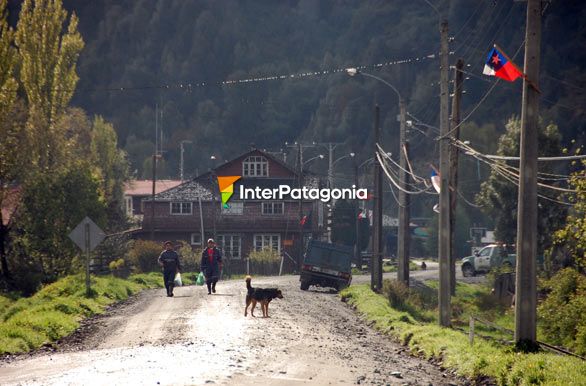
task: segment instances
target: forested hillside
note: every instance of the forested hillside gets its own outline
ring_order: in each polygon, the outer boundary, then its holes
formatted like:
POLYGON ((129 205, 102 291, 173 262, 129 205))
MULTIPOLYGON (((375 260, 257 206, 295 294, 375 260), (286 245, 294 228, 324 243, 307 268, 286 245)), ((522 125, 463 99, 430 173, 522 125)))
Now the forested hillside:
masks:
MULTIPOLYGON (((235 1, 144 0, 140 1, 75 1, 65 1, 66 8, 76 12, 80 19, 79 29, 86 43, 79 65, 80 80, 74 102, 90 112, 100 114, 112 121, 135 169, 142 175, 142 163, 154 150, 156 104, 160 109, 158 126, 163 128, 166 174, 174 178, 178 175, 179 141, 193 140, 186 148, 186 169, 190 174, 211 166, 209 159, 210 153, 222 158, 244 151, 250 143, 278 152, 285 142, 302 138, 306 140, 346 142, 358 153, 365 153, 372 124, 372 108, 375 101, 381 105, 386 145, 391 151, 397 147, 397 100, 393 92, 378 82, 362 78, 350 78, 345 73, 332 70, 365 65, 365 69, 391 82, 409 102, 408 111, 425 123, 438 127, 439 93, 439 36, 437 15, 425 1, 235 1), (291 74, 329 70, 328 74, 223 85, 222 81, 291 74), (376 67, 380 63, 423 57, 436 53, 435 59, 376 67)), ((542 116, 559 124, 564 142, 584 136, 584 99, 586 52, 585 26, 586 8, 581 0, 552 1, 544 11, 542 78, 542 116)), ((494 79, 482 76, 482 66, 489 49, 496 41, 522 67, 525 17, 525 4, 521 2, 484 0, 480 1, 454 0, 433 3, 441 10, 449 9, 452 63, 462 57, 470 74, 465 85, 463 116, 470 112, 493 85, 494 79)), ((513 84, 499 83, 467 121, 479 126, 490 125, 501 134, 510 115, 520 114, 521 84, 520 80, 513 84)), ((414 140, 422 144, 413 149, 415 157, 433 163, 434 141, 413 132, 414 140)), ((493 150, 496 144, 476 143, 481 150, 493 150)))

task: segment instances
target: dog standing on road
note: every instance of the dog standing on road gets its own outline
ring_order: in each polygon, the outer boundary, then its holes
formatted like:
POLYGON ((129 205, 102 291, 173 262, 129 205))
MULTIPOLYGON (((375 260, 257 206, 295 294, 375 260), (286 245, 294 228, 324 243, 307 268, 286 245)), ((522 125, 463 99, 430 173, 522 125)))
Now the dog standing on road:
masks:
POLYGON ((247 275, 246 280, 247 293, 246 297, 245 318, 247 315, 248 308, 252 303, 251 311, 251 315, 255 317, 253 312, 257 303, 261 303, 261 309, 264 317, 269 317, 268 312, 268 308, 269 304, 273 299, 278 298, 283 299, 282 291, 277 288, 253 288, 251 285, 251 277, 247 275))

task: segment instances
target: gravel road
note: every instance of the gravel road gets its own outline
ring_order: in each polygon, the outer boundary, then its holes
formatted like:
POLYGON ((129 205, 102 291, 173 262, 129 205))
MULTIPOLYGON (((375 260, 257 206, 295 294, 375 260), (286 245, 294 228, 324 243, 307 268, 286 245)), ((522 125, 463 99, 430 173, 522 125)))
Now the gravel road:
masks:
MULTIPOLYGON (((318 289, 304 292, 299 289, 297 276, 253 279, 253 286, 279 286, 283 291, 284 299, 275 299, 270 306, 270 318, 245 318, 243 313, 246 290, 244 280, 219 282, 217 294, 208 295, 203 287, 184 287, 175 289, 175 298, 167 298, 162 290, 146 290, 130 301, 87 324, 54 352, 42 352, 0 363, 0 385, 22 384, 63 385, 72 384, 95 385, 189 385, 193 384, 268 385, 292 385, 303 384, 326 385, 350 384, 433 385, 461 384, 462 380, 444 372, 431 363, 408 355, 403 347, 391 341, 366 325, 336 294, 318 289)), ((367 278, 356 277, 359 283, 367 278)), ((258 307, 256 315, 262 315, 258 307)))

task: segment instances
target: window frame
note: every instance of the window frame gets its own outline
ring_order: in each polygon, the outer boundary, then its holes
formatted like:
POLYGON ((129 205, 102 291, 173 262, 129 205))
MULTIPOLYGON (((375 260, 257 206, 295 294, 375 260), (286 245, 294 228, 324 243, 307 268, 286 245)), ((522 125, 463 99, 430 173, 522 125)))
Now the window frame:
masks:
POLYGON ((269 177, 269 163, 267 158, 261 155, 253 155, 255 156, 250 156, 244 159, 242 163, 242 177, 269 177))
POLYGON ((174 201, 170 202, 170 208, 169 206, 170 215, 192 215, 193 213, 193 204, 192 202, 184 201, 174 201), (174 212, 173 210, 173 206, 175 205, 179 205, 179 212, 174 212), (185 207, 183 206, 188 204, 189 212, 184 211, 185 207))
POLYGON ((284 203, 281 201, 267 201, 261 203, 261 213, 262 215, 273 216, 277 216, 284 215, 284 203), (278 213, 275 212, 275 207, 278 207, 276 206, 280 206, 280 212, 278 213), (267 208, 267 210, 270 206, 270 212, 264 209, 267 208))
POLYGON ((277 233, 257 233, 259 234, 254 234, 253 239, 253 246, 254 250, 259 251, 266 248, 271 248, 272 250, 276 250, 280 256, 282 248, 282 243, 281 234, 277 233), (273 244, 274 241, 273 238, 276 237, 277 245, 277 249, 274 249, 273 244), (257 238, 261 237, 260 249, 257 245, 257 238), (265 241, 267 236, 269 239, 268 245, 266 245, 265 241))
POLYGON ((229 253, 232 260, 242 260, 242 238, 241 234, 235 233, 224 233, 222 234, 218 234, 216 237, 218 243, 221 247, 223 251, 229 253), (234 255, 233 251, 235 238, 237 238, 238 255, 234 255), (227 238, 229 238, 230 242, 227 248, 226 241, 227 238))

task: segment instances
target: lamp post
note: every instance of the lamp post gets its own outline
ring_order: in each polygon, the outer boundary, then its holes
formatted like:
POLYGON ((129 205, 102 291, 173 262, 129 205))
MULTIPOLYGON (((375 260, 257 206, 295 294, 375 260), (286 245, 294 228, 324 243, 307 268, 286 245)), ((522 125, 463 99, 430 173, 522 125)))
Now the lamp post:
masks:
MULTIPOLYGON (((409 225, 410 219, 409 202, 409 198, 405 190, 409 176, 407 172, 407 165, 408 143, 406 139, 406 112, 405 103, 397 88, 385 80, 377 76, 359 70, 355 68, 349 68, 345 71, 351 76, 362 75, 376 80, 383 83, 394 91, 397 96, 399 101, 400 141, 399 157, 401 170, 399 171, 401 188, 399 192, 399 210, 398 241, 397 251, 398 259, 398 280, 409 286, 409 255, 410 233, 409 225)), ((378 231, 382 233, 382 228, 378 231)), ((382 212, 378 215, 382 216, 382 212)))
POLYGON ((184 180, 184 144, 188 143, 192 143, 192 141, 186 140, 182 140, 180 143, 180 179, 182 183, 184 180))

